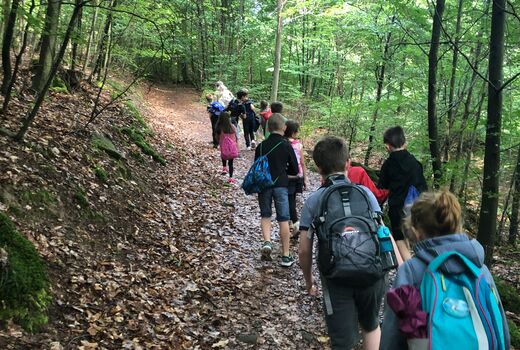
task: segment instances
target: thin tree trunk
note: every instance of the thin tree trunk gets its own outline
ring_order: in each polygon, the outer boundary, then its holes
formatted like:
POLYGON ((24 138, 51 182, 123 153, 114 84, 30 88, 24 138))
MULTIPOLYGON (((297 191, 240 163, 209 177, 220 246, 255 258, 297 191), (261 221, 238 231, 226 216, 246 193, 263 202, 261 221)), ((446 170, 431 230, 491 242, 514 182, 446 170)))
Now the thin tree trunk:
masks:
POLYGON ((442 173, 439 146, 436 103, 437 95, 437 76, 438 54, 440 35, 443 15, 445 4, 445 0, 437 0, 433 21, 432 30, 432 34, 429 55, 428 99, 428 128, 429 142, 434 178, 434 187, 438 189, 442 175, 442 173))
POLYGON ((485 261, 488 266, 491 266, 493 259, 494 244, 497 226, 497 219, 499 184, 500 156, 501 132, 502 106, 502 90, 503 72, 505 15, 506 0, 494 0, 492 7, 491 29, 489 55, 489 77, 486 137, 486 141, 484 161, 483 184, 481 206, 477 238, 484 248, 485 254, 485 261))
POLYGON ((449 90, 448 101, 447 124, 447 134, 445 139, 444 152, 444 160, 449 162, 451 144, 452 130, 454 122, 456 108, 454 103, 455 89, 456 75, 458 60, 458 54, 460 38, 461 22, 463 2, 462 0, 458 0, 458 7, 456 25, 453 51, 451 71, 449 90))
POLYGON ((482 86, 482 91, 480 94, 480 99, 477 105, 476 115, 471 134, 469 137, 469 145, 468 145, 464 164, 464 168, 463 175, 461 181, 461 185, 458 193, 458 197, 465 203, 465 194, 471 159, 473 151, 477 138, 477 129, 481 119, 483 103, 486 96, 486 86, 485 82, 482 86))
POLYGON ((7 25, 9 21, 10 12, 11 4, 11 0, 3 0, 2 4, 3 20, 1 28, 1 35, 3 39, 3 37, 6 31, 7 25))
MULTIPOLYGON (((106 58, 109 42, 110 30, 112 23, 113 15, 112 10, 110 10, 107 16, 104 27, 102 37, 99 43, 99 47, 94 67, 88 81, 90 81, 94 78, 98 80, 101 73, 102 66, 104 63, 106 58)), ((115 8, 117 5, 117 0, 113 0, 110 5, 111 9, 115 8)))
MULTIPOLYGON (((364 165, 368 166, 369 161, 373 147, 374 140, 377 120, 379 109, 379 104, 381 100, 382 94, 385 78, 385 74, 387 62, 389 58, 389 50, 392 32, 390 31, 386 34, 386 38, 383 53, 382 61, 376 72, 377 85, 375 107, 372 117, 369 133, 368 145, 364 160, 364 165)), ((392 25, 395 21, 395 14, 392 18, 392 25)))
POLYGON ((271 101, 277 101, 280 71, 281 59, 281 47, 283 24, 283 20, 282 13, 284 5, 284 0, 277 0, 277 26, 275 42, 275 55, 273 75, 273 79, 270 97, 271 101))
POLYGON ((51 71, 55 55, 55 51, 61 3, 61 0, 49 0, 45 20, 44 31, 42 35, 42 44, 41 44, 39 61, 36 67, 36 73, 32 82, 32 89, 37 92, 41 91, 51 71))
MULTIPOLYGON (((22 45, 15 59, 15 64, 12 75, 11 79, 9 82, 3 104, 1 112, 5 115, 7 111, 9 103, 11 99, 11 93, 17 78, 18 73, 19 71, 23 56, 25 52, 27 45, 29 31, 30 23, 31 22, 27 21, 23 34, 22 45)), ((35 7, 35 0, 31 0, 31 3, 29 11, 29 15, 32 15, 33 11, 35 7)))
POLYGON ((505 222, 505 221, 509 207, 509 202, 511 198, 516 177, 516 166, 513 172, 513 173, 513 174, 511 178, 509 189, 506 196, 503 208, 502 209, 502 213, 497 232, 496 242, 499 246, 502 242, 502 232, 504 228, 505 222))
POLYGON ((4 35, 2 45, 2 61, 3 77, 2 84, 0 88, 1 93, 5 96, 10 82, 12 77, 12 69, 10 55, 10 49, 13 41, 14 31, 16 20, 18 8, 20 4, 20 0, 13 0, 9 14, 7 23, 5 26, 4 35))
POLYGON ((75 0, 75 4, 74 9, 65 33, 63 41, 46 81, 41 90, 37 93, 36 98, 31 108, 23 119, 22 126, 14 138, 15 140, 20 142, 23 141, 25 134, 32 123, 38 112, 40 107, 43 102, 61 63, 68 45, 72 32, 75 27, 76 21, 83 4, 82 0, 75 0))
POLYGON ((81 10, 78 16, 78 18, 76 28, 76 32, 75 34, 77 38, 73 43, 72 45, 71 62, 71 70, 75 70, 77 63, 79 41, 79 39, 81 36, 82 26, 82 22, 83 10, 81 10))
POLYGON ((520 144, 518 148, 517 162, 515 171, 516 175, 514 189, 514 193, 512 203, 512 208, 510 222, 509 232, 509 236, 508 240, 509 244, 516 245, 516 238, 518 235, 518 226, 520 210, 520 144))
POLYGON ((88 38, 87 46, 85 55, 85 59, 83 65, 82 70, 85 71, 89 64, 90 60, 91 48, 94 37, 99 8, 97 6, 97 0, 93 0, 93 6, 95 6, 94 13, 92 19, 90 32, 88 38))

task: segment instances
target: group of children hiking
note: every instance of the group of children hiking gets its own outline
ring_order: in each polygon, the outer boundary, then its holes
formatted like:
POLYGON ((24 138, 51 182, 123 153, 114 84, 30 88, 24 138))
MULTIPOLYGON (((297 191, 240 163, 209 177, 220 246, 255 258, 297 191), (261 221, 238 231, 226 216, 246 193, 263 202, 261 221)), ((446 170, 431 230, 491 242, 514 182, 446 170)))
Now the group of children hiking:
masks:
MULTIPOLYGON (((317 262, 322 288, 325 317, 332 349, 352 349, 358 342, 358 324, 362 327, 363 349, 509 349, 510 343, 507 321, 493 278, 485 264, 483 247, 463 232, 461 207, 456 197, 447 190, 428 192, 421 163, 406 150, 406 141, 403 129, 398 126, 385 130, 383 141, 389 155, 382 166, 377 187, 362 167, 351 166, 348 147, 343 139, 333 136, 324 136, 314 147, 312 157, 321 176, 322 186, 308 197, 303 206, 299 226, 294 228, 299 234, 299 263, 303 272, 307 293, 316 297, 318 290, 312 271, 314 238, 317 238, 317 262), (390 230, 383 224, 381 204, 387 201, 390 230), (388 271, 398 268, 393 287, 389 290, 388 271), (381 329, 379 311, 386 292, 385 310, 381 329), (412 256, 406 239, 414 243, 412 256)), ((296 261, 290 254, 290 222, 298 223, 294 196, 306 186, 302 146, 297 140, 298 124, 282 116, 281 109, 269 116, 265 124, 266 138, 255 149, 255 161, 245 178, 242 187, 247 194, 257 193, 261 217, 262 244, 260 249, 262 260, 272 260, 271 222, 273 201, 280 230, 280 266, 289 267, 296 261)), ((230 134, 239 139, 231 121, 220 127, 220 147, 226 147, 221 136, 230 134)))

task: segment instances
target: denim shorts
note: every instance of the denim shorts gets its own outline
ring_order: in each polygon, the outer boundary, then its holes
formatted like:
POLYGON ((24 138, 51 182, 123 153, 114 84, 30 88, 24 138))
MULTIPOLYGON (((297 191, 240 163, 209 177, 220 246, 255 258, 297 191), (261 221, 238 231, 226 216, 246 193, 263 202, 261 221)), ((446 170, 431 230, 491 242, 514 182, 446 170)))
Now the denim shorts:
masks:
POLYGON ((265 189, 258 195, 258 199, 260 208, 261 218, 271 218, 272 214, 272 203, 274 198, 274 202, 276 211, 276 220, 279 222, 289 221, 290 217, 289 210, 288 191, 287 187, 276 187, 272 188, 265 189))

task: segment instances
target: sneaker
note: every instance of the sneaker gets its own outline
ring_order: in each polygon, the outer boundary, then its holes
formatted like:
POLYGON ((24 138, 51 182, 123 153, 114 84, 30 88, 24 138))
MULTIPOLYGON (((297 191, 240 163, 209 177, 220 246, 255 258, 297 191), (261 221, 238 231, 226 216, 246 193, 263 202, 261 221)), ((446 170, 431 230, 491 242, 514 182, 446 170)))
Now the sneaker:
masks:
POLYGON ((247 150, 250 151, 251 149, 250 145, 249 147, 248 145, 247 150))
POLYGON ((295 261, 295 259, 291 256, 282 256, 281 258, 280 265, 283 267, 289 267, 293 265, 295 261))
POLYGON ((261 260, 266 261, 272 261, 271 253, 272 251, 272 243, 268 241, 265 241, 262 246, 261 251, 261 260))
POLYGON ((257 141, 253 140, 251 142, 251 148, 254 149, 256 148, 256 142, 257 141))
POLYGON ((222 170, 221 174, 224 175, 228 173, 228 168, 227 167, 223 167, 222 170))
POLYGON ((299 225, 300 225, 299 221, 296 221, 293 225, 293 230, 296 232, 300 231, 299 230, 299 225))
POLYGON ((237 184, 237 180, 233 178, 228 178, 227 182, 231 184, 237 184))

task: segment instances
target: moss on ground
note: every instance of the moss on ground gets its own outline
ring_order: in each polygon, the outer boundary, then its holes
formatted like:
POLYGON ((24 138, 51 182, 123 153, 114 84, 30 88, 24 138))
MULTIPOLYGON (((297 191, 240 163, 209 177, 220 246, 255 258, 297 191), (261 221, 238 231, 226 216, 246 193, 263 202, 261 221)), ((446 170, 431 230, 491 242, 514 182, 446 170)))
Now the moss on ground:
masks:
POLYGON ((508 323, 510 332, 511 343, 512 347, 516 349, 520 349, 520 330, 516 324, 512 321, 508 319, 508 323))
POLYGON ((495 277, 495 283, 497 287, 504 309, 508 311, 512 312, 520 316, 520 296, 515 288, 505 281, 495 277))
POLYGON ((61 93, 69 93, 68 89, 66 85, 62 79, 56 76, 54 79, 52 84, 50 88, 51 91, 61 93))
POLYGON ((34 192, 27 191, 29 192, 23 192, 21 195, 21 199, 26 202, 35 205, 44 205, 57 202, 56 198, 53 194, 46 190, 42 190, 34 192))
POLYGON ((139 130, 135 128, 131 127, 132 128, 122 128, 122 132, 130 137, 131 140, 141 149, 143 153, 148 155, 152 157, 155 161, 163 165, 166 165, 166 161, 145 139, 144 134, 139 130))
POLYGON ((117 160, 121 159, 123 158, 121 154, 116 148, 112 142, 111 140, 104 136, 99 134, 93 134, 91 140, 91 146, 100 150, 104 151, 113 158, 117 160))
POLYGON ((104 168, 99 165, 96 165, 96 167, 94 169, 95 176, 101 181, 105 184, 108 180, 108 174, 104 168))
POLYGON ((0 212, 0 267, 1 271, 0 286, 0 322, 4 323, 10 319, 29 331, 37 331, 48 322, 47 309, 51 302, 50 285, 45 265, 31 242, 17 231, 8 217, 0 212))
POLYGON ((88 207, 89 205, 88 197, 87 196, 85 189, 84 189, 81 187, 79 187, 74 194, 74 198, 78 203, 80 206, 84 207, 88 207))

